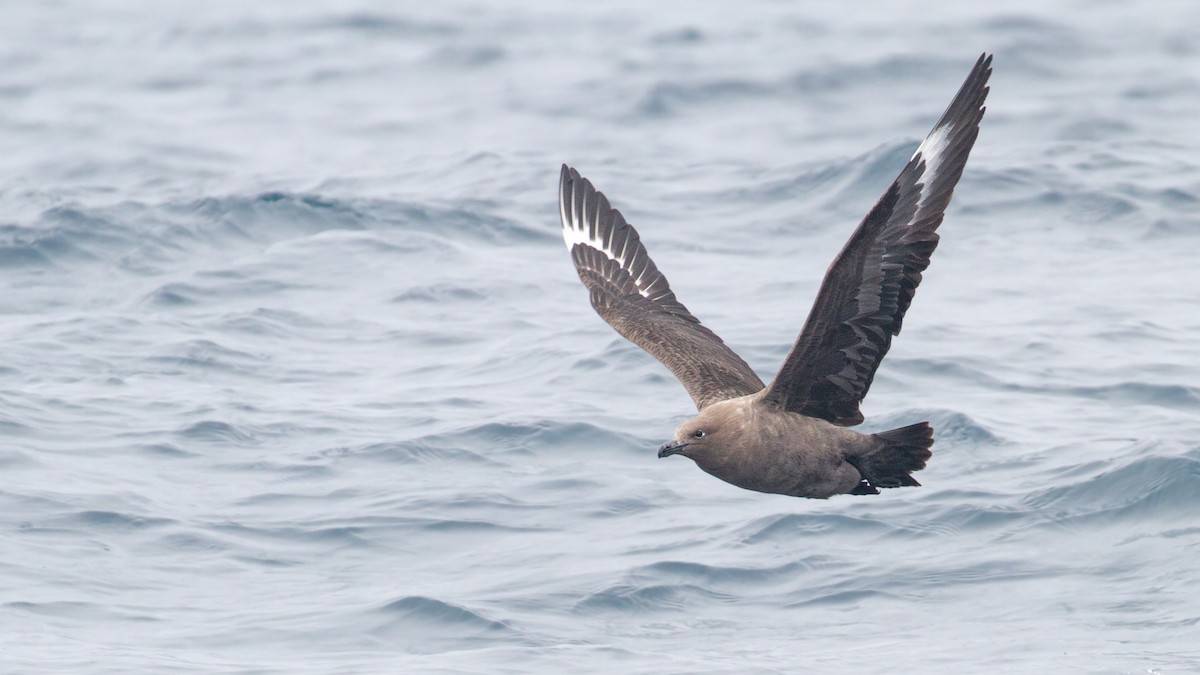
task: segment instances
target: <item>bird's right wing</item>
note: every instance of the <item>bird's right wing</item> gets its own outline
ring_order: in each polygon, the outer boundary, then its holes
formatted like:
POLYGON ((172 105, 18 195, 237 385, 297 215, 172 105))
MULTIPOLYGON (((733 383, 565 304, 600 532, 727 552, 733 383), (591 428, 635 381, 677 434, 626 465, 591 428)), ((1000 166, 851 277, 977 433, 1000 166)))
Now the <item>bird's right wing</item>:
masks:
POLYGON ((658 359, 680 380, 700 410, 719 401, 759 392, 765 386, 751 368, 677 300, 666 279, 650 258, 636 231, 599 191, 575 170, 563 165, 560 178, 560 208, 564 238, 581 280, 589 290, 591 302, 597 313, 619 333, 658 359))
POLYGON ((979 131, 991 70, 991 55, 982 55, 944 114, 887 191, 861 223, 828 270, 806 324, 763 399, 766 404, 840 425, 854 425, 864 420, 858 405, 869 389, 878 366, 901 328, 902 321, 938 241, 937 230, 979 131))

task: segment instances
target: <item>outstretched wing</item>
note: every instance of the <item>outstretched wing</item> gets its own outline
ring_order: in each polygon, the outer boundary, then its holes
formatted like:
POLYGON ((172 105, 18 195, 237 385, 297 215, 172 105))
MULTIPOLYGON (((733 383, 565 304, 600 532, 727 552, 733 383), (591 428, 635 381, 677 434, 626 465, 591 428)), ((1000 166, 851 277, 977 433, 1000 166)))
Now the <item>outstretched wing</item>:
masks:
POLYGON ((564 238, 582 282, 589 289, 591 302, 597 313, 619 333, 658 359, 680 380, 700 410, 715 402, 761 391, 764 385, 750 367, 696 318, 677 300, 666 279, 649 257, 636 231, 578 171, 563 165, 560 179, 560 207, 564 238))
POLYGON ((765 404, 843 425, 859 424, 863 419, 859 406, 893 337, 899 333, 902 321, 938 241, 937 230, 978 133, 991 69, 991 55, 982 55, 945 113, 899 175, 857 229, 828 270, 802 333, 764 396, 765 404))

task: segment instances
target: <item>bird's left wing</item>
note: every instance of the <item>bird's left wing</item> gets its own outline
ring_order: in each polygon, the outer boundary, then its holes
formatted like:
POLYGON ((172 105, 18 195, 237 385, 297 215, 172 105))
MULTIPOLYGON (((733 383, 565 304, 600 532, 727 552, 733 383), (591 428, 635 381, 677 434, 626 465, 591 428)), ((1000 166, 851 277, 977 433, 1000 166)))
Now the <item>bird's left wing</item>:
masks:
POLYGON ((718 401, 758 392, 765 386, 751 368, 677 300, 666 279, 650 258, 636 231, 598 190, 575 170, 564 165, 560 177, 560 208, 564 239, 581 280, 589 290, 591 302, 597 313, 619 333, 658 359, 680 380, 700 410, 718 401))
POLYGON ((783 365, 766 392, 762 401, 776 408, 824 419, 838 425, 854 425, 864 420, 858 406, 871 385, 877 367, 888 350, 938 242, 937 230, 976 138, 987 94, 992 56, 982 55, 945 113, 899 175, 857 229, 828 270, 806 324, 783 365))

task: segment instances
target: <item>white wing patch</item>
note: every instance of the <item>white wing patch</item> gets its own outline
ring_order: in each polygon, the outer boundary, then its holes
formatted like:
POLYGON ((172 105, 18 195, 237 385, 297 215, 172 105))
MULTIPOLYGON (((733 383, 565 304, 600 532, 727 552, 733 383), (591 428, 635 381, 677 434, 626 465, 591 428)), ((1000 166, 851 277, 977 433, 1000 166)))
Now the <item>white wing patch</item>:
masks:
MULTIPOLYGON (((566 195, 560 194, 560 213, 563 226, 563 236, 567 249, 571 250, 577 245, 584 245, 600 252, 608 258, 617 262, 624 271, 632 276, 628 263, 632 253, 629 245, 634 242, 634 238, 627 236, 621 244, 621 250, 615 250, 610 232, 609 241, 604 241, 604 233, 600 232, 596 222, 599 214, 599 199, 589 203, 586 190, 572 190, 570 209, 565 201, 566 195), (582 208, 576 209, 575 199, 583 199, 582 208), (575 220, 574 214, 578 210, 582 215, 582 221, 575 220)), ((653 267, 647 263, 634 282, 639 292, 644 297, 655 301, 649 294, 647 272, 653 267)))
MULTIPOLYGON (((942 156, 949 140, 953 128, 953 124, 945 124, 934 129, 913 154, 913 160, 919 156, 924 159, 925 167, 919 181, 926 186, 930 185, 935 179, 942 160, 942 156)), ((922 196, 918 203, 918 209, 923 208, 928 194, 928 190, 922 190, 922 196)))

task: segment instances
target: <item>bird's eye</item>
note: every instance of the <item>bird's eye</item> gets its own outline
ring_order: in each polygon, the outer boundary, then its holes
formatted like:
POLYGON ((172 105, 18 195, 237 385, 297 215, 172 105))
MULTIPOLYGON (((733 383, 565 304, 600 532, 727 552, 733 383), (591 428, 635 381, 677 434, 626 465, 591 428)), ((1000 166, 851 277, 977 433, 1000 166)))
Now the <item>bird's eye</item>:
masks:
POLYGON ((702 430, 697 430, 691 435, 695 438, 700 439, 698 438, 702 438, 705 436, 705 432, 702 430))

